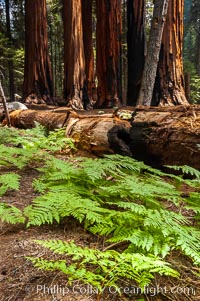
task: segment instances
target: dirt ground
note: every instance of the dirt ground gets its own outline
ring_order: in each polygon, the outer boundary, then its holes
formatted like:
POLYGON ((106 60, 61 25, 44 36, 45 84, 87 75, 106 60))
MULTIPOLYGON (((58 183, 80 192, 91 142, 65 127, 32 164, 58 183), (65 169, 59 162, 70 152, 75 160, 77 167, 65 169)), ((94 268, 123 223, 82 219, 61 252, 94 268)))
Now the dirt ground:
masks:
MULTIPOLYGON (((52 253, 45 250, 33 242, 34 239, 61 239, 67 241, 74 240, 76 244, 87 246, 93 246, 99 243, 98 238, 84 231, 84 229, 72 219, 64 220, 60 225, 55 225, 27 228, 23 225, 14 226, 0 223, 0 301, 84 301, 104 300, 113 301, 141 301, 145 300, 150 301, 170 300, 179 301, 195 301, 200 300, 200 270, 199 268, 194 268, 189 260, 174 252, 169 259, 173 266, 181 272, 181 279, 177 280, 159 277, 154 280, 152 289, 157 287, 157 291, 147 291, 145 296, 136 296, 130 293, 120 296, 116 295, 113 287, 110 291, 106 291, 100 299, 97 298, 95 289, 89 286, 83 285, 78 281, 74 282, 70 287, 67 282, 67 276, 59 272, 47 272, 33 268, 32 263, 24 257, 29 256, 46 256, 51 260, 52 253)), ((5 201, 20 208, 27 206, 37 195, 32 188, 32 181, 38 174, 36 170, 28 169, 21 173, 22 177, 20 191, 12 191, 0 198, 1 202, 5 201)), ((122 286, 126 287, 125 282, 122 286)))

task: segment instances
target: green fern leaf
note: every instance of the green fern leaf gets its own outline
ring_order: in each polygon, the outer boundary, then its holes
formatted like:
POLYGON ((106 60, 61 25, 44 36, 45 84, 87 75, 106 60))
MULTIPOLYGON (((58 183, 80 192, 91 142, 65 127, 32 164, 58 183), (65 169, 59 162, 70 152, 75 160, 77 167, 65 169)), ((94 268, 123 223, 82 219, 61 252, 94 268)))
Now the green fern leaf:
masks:
POLYGON ((8 173, 6 174, 0 175, 0 196, 4 195, 7 191, 11 189, 12 190, 17 190, 19 189, 20 181, 20 176, 18 174, 12 173, 8 173))
POLYGON ((196 169, 192 167, 185 165, 183 166, 167 166, 168 168, 178 171, 183 172, 181 173, 193 176, 198 179, 200 178, 200 171, 199 171, 196 169))
POLYGON ((20 210, 13 206, 10 206, 5 203, 0 203, 0 218, 2 222, 10 223, 12 224, 23 223, 25 222, 25 218, 24 218, 22 213, 21 210, 20 210))
POLYGON ((166 275, 174 277, 178 277, 178 273, 174 270, 165 262, 158 258, 143 255, 135 253, 136 254, 122 253, 122 254, 112 250, 103 252, 96 249, 83 248, 76 246, 73 242, 69 243, 61 241, 34 241, 37 243, 47 248, 56 253, 70 256, 73 263, 68 267, 64 261, 50 261, 39 258, 27 258, 37 267, 47 270, 59 270, 66 274, 72 281, 78 279, 88 284, 89 283, 98 288, 101 293, 106 286, 115 285, 118 289, 118 285, 117 283, 118 279, 122 278, 130 280, 134 280, 142 287, 149 284, 152 278, 154 273, 158 273, 162 275, 166 275))

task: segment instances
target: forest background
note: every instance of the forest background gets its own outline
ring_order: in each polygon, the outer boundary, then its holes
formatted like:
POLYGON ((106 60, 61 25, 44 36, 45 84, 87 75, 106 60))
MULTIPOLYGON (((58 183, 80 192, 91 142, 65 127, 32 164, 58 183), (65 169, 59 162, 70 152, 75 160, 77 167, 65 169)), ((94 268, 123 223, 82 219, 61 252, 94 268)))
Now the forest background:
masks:
MULTIPOLYGON (((18 94, 23 97, 26 94, 23 87, 24 79, 25 40, 25 1, 21 0, 6 0, 0 2, 0 62, 3 86, 8 99, 14 100, 14 94, 18 94)), ((184 0, 184 44, 183 53, 187 100, 191 103, 200 103, 200 3, 196 0, 184 0)), ((65 98, 66 90, 64 86, 64 30, 62 14, 62 1, 58 0, 47 0, 48 44, 52 77, 52 97, 57 100, 65 98)), ((127 35, 128 24, 127 11, 128 8, 127 1, 121 1, 121 8, 122 19, 121 52, 120 58, 121 72, 120 77, 122 91, 120 91, 122 104, 127 104, 127 97, 129 82, 128 76, 130 69, 128 58, 127 35)), ((97 23, 98 11, 101 7, 96 6, 96 1, 93 1, 92 14, 92 41, 94 57, 94 85, 97 86, 97 82, 96 71, 96 58, 97 56, 96 47, 98 40, 98 35, 103 37, 102 31, 98 32, 97 27, 97 23)), ((148 41, 153 11, 153 1, 146 1, 145 14, 145 34, 148 41)), ((97 92, 93 92, 93 100, 95 101, 97 97, 97 92)), ((134 103, 128 100, 128 104, 134 105, 134 103)), ((99 100, 99 106, 103 105, 99 100)), ((115 105, 115 103, 111 103, 111 107, 115 105)), ((135 51, 141 52, 140 48, 135 51)))

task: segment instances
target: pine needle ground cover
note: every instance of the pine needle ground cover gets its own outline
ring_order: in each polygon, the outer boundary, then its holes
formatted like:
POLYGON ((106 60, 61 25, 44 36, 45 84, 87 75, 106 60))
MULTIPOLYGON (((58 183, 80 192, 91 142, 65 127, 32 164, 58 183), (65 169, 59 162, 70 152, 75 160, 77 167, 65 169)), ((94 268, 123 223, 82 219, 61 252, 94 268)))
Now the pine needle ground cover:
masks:
MULTIPOLYGON (((200 195, 199 190, 200 172, 187 166, 179 167, 168 167, 165 172, 153 168, 131 158, 114 155, 96 159, 66 156, 66 144, 68 149, 73 147, 73 142, 64 139, 62 130, 55 133, 46 133, 43 128, 38 127, 30 132, 10 129, 1 129, 0 162, 1 167, 0 186, 1 201, 0 206, 0 215, 3 229, 13 227, 26 233, 34 231, 34 236, 26 243, 40 252, 25 252, 22 261, 30 267, 33 263, 37 270, 55 277, 55 273, 62 275, 66 285, 71 288, 78 281, 83 285, 90 285, 93 289, 94 300, 100 300, 105 293, 109 297, 109 288, 115 289, 115 296, 111 295, 109 300, 128 300, 134 292, 127 289, 125 293, 122 288, 136 287, 140 289, 139 293, 134 295, 135 300, 145 300, 146 297, 156 299, 146 289, 159 281, 159 286, 164 287, 162 279, 187 287, 190 292, 190 296, 183 292, 181 300, 188 300, 194 296, 197 289, 200 259, 199 246, 200 230, 199 232, 200 195), (31 182, 32 196, 31 201, 19 206, 16 201, 13 205, 9 200, 9 194, 17 194, 24 180, 24 172, 28 169, 33 175, 31 182), (76 240, 76 236, 65 237, 64 233, 70 230, 70 223, 75 224, 82 237, 88 236, 87 240, 76 240), (180 267, 180 257, 184 259, 182 263, 190 272, 191 281, 185 282, 180 267), (63 236, 57 238, 52 229, 63 229, 63 236), (62 160, 53 154, 65 153, 62 160), (44 228, 47 234, 40 239, 44 228), (48 229, 53 232, 49 235, 48 229)), ((159 296, 172 297, 164 290, 155 294, 159 296)))

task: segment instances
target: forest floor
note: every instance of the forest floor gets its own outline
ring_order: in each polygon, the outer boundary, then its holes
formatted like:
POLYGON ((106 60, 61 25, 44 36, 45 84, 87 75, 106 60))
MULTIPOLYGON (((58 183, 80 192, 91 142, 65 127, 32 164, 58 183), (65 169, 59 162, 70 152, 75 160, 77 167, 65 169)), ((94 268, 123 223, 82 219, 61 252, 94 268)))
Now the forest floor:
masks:
MULTIPOLYGON (((34 268, 31 262, 25 256, 42 256, 45 254, 49 259, 53 259, 52 254, 41 247, 34 244, 33 239, 61 239, 67 241, 73 240, 78 245, 91 247, 98 246, 102 243, 98 238, 88 233, 74 220, 69 218, 58 225, 57 224, 38 227, 27 228, 23 225, 10 225, 0 223, 0 301, 93 301, 97 300, 95 293, 91 287, 83 285, 76 280, 70 288, 67 284, 67 276, 59 272, 47 272, 34 268)), ((200 269, 195 269, 191 262, 181 254, 173 252, 168 260, 174 268, 178 270, 181 275, 180 279, 173 279, 159 276, 154 280, 151 292, 147 292, 146 296, 142 295, 137 296, 121 294, 122 296, 117 295, 112 291, 106 291, 100 300, 117 301, 144 301, 142 300, 153 301, 171 300, 178 301, 195 301, 200 300, 200 281, 195 272, 199 277, 200 269), (157 293, 153 288, 159 288, 157 293)), ((38 177, 39 173, 33 169, 28 168, 21 172, 21 184, 19 192, 10 191, 0 198, 0 201, 5 201, 21 209, 28 205, 37 196, 32 187, 32 182, 34 178, 38 177)))

